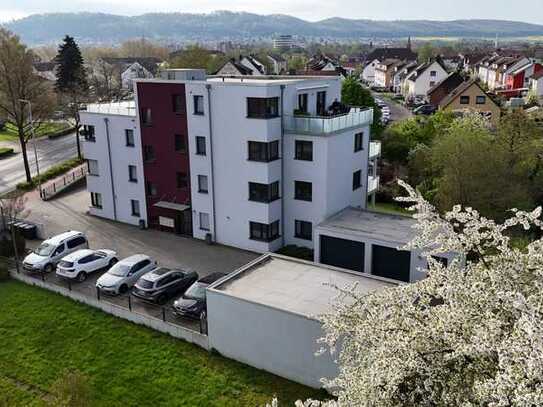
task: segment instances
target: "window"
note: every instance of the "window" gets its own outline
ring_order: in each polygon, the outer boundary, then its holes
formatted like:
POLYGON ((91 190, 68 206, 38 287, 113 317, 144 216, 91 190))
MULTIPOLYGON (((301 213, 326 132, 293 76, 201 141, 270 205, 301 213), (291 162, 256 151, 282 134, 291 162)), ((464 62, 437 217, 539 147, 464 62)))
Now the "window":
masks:
POLYGON ((359 189, 361 186, 361 170, 358 170, 353 173, 353 191, 359 189))
POLYGON ((86 239, 84 237, 80 236, 78 236, 68 241, 66 245, 67 245, 68 249, 72 249, 78 246, 82 245, 86 243, 86 239))
POLYGON ((147 145, 145 145, 143 151, 144 161, 147 162, 151 162, 155 160, 155 154, 153 146, 147 145))
POLYGON ((102 201, 102 195, 99 193, 92 192, 90 193, 91 197, 91 206, 95 208, 101 209, 103 208, 102 201))
POLYGON ((319 91, 321 92, 317 92, 317 96, 316 107, 317 115, 323 116, 325 114, 326 110, 326 91, 319 91))
POLYGON ((308 141, 296 140, 295 143, 295 159, 297 160, 312 161, 313 159, 313 148, 312 150, 313 145, 312 141, 308 141))
POLYGON ((262 142, 248 141, 248 156, 249 161, 270 162, 279 159, 279 141, 273 141, 268 143, 262 142))
POLYGON ((429 85, 431 88, 435 86, 436 82, 435 84, 435 81, 430 81, 429 85))
POLYGON ((200 212, 199 215, 199 226, 201 230, 209 231, 210 229, 210 218, 208 213, 204 213, 200 212))
POLYGON ((435 71, 431 71, 430 73, 430 77, 435 77, 437 76, 437 72, 435 71))
POLYGON ((176 174, 176 180, 177 188, 186 188, 188 185, 188 178, 186 173, 178 172, 176 174))
POLYGON ((208 177, 204 175, 198 175, 198 192, 203 193, 208 193, 208 177))
POLYGON ((64 243, 61 243, 52 254, 52 255, 50 256, 55 257, 59 255, 63 252, 64 252, 65 248, 65 247, 64 243))
POLYGON ((196 139, 196 154, 205 156, 206 154, 206 141, 205 137, 201 136, 197 136, 196 139))
POLYGON ((135 132, 131 129, 126 129, 125 132, 126 146, 133 147, 135 146, 134 133, 135 132))
POLYGON ((151 109, 149 108, 143 108, 142 111, 141 115, 142 119, 142 122, 144 126, 151 126, 152 124, 152 116, 151 109))
POLYGON ((307 113, 308 111, 308 93, 298 94, 298 109, 300 112, 307 113))
POLYGON ((279 113, 279 97, 273 97, 271 98, 247 98, 247 117, 252 118, 266 119, 271 118, 278 117, 279 113))
POLYGON ((184 100, 183 95, 178 94, 174 94, 173 96, 172 94, 172 104, 173 112, 177 113, 178 114, 182 114, 185 112, 184 105, 184 100))
POLYGON ((277 181, 270 184, 265 184, 249 182, 249 200, 251 201, 268 203, 279 199, 279 182, 277 181))
POLYGON ((139 201, 137 200, 131 200, 131 212, 132 216, 136 216, 138 217, 140 216, 140 212, 139 201))
POLYGON ((153 197, 158 195, 157 189, 156 185, 148 181, 147 184, 147 193, 148 195, 153 197))
POLYGON ((359 132, 361 133, 356 133, 354 136, 354 152, 357 152, 363 150, 363 132, 359 132))
POLYGON ((312 183, 310 182, 299 181, 295 181, 295 199, 298 200, 308 201, 311 202, 312 200, 312 183))
POLYGON ((180 134, 176 134, 174 137, 174 147, 176 152, 186 152, 186 144, 184 136, 180 134))
POLYGON ((250 239, 268 242, 275 240, 279 237, 279 221, 276 221, 270 224, 266 224, 255 222, 250 222, 250 239))
POLYGON ((486 103, 486 96, 477 96, 476 99, 476 104, 481 105, 487 104, 486 103))
POLYGON ((465 105, 470 103, 470 96, 461 96, 460 99, 460 104, 465 105))
POLYGON ((96 141, 95 134, 95 127, 91 125, 84 125, 83 127, 82 136, 83 134, 85 140, 90 142, 94 142, 96 141))
POLYGON ((295 237, 306 240, 312 240, 312 223, 310 222, 305 221, 295 220, 295 237))
POLYGON ((129 181, 132 182, 137 182, 137 170, 136 166, 132 165, 129 165, 128 167, 129 177, 129 181))
POLYGON ((203 115, 204 113, 204 100, 202 95, 195 95, 193 96, 194 106, 194 114, 197 115, 203 115))
POLYGON ((88 159, 87 162, 88 170, 88 174, 92 176, 99 176, 99 167, 98 162, 99 161, 95 160, 88 159))

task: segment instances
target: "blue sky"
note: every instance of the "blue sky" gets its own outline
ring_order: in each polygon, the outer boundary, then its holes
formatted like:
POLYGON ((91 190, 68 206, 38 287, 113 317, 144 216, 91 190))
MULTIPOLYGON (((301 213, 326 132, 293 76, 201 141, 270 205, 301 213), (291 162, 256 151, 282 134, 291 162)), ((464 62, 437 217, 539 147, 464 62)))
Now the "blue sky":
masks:
POLYGON ((471 18, 508 19, 543 24, 543 0, 525 0, 516 4, 508 0, 340 0, 277 0, 267 1, 231 0, 227 2, 214 0, 162 0, 158 3, 147 0, 65 0, 46 1, 42 0, 0 0, 0 21, 5 21, 35 13, 56 12, 95 11, 110 13, 132 15, 148 12, 174 11, 199 13, 217 10, 246 11, 260 14, 283 13, 313 21, 334 16, 344 17, 392 20, 397 19, 424 19, 445 20, 471 18))

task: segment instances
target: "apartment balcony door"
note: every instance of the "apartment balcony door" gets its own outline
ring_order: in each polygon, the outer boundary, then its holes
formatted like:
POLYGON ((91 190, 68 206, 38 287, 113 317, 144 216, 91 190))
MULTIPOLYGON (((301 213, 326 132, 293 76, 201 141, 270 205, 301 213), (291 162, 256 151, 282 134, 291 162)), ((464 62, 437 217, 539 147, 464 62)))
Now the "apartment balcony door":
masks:
POLYGON ((175 220, 174 225, 174 229, 176 234, 183 235, 192 236, 192 215, 190 209, 180 212, 176 212, 175 220))
POLYGON ((318 93, 317 91, 316 109, 317 115, 322 116, 324 116, 326 111, 326 91, 319 91, 318 93))

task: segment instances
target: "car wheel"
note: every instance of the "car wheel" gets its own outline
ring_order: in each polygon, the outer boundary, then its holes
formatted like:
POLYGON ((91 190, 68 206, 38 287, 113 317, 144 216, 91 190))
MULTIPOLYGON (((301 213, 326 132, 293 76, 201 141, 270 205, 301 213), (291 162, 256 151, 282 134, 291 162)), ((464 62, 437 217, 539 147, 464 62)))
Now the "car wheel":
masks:
POLYGON ((125 284, 124 284, 120 286, 119 291, 120 294, 125 294, 128 290, 128 286, 125 284))
POLYGON ((85 281, 87 277, 87 273, 84 271, 82 271, 78 274, 77 279, 79 282, 83 282, 85 281))
POLYGON ((54 266, 51 264, 47 264, 44 268, 44 272, 46 273, 50 273, 54 271, 54 266))
POLYGON ((109 262, 109 268, 113 267, 118 261, 118 259, 116 258, 112 258, 109 262))
POLYGON ((165 294, 161 294, 157 299, 157 303, 160 305, 163 305, 167 302, 168 298, 165 294))

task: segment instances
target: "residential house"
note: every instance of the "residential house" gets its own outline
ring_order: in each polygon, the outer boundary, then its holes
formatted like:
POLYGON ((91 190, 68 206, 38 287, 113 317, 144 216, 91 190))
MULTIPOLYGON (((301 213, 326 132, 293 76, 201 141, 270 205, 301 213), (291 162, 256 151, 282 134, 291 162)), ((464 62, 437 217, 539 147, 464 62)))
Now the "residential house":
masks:
POLYGON ((373 60, 367 62, 362 71, 361 78, 364 81, 369 84, 374 84, 375 80, 375 72, 376 66, 381 62, 377 59, 373 59, 373 60))
POLYGON ((426 97, 429 90, 448 76, 448 73, 440 60, 434 60, 420 65, 409 74, 405 79, 404 94, 406 100, 418 97, 426 97))
POLYGON ((529 89, 531 79, 534 75, 543 70, 543 66, 539 63, 530 61, 519 68, 506 74, 505 81, 505 95, 511 97, 519 97, 529 89))
POLYGON ((443 99, 445 99, 450 93, 464 82, 464 78, 458 71, 454 71, 445 78, 430 89, 427 94, 427 97, 429 104, 438 107, 443 99))
MULTIPOLYGON (((124 58, 108 57, 106 58, 101 58, 99 62, 107 65, 114 69, 118 81, 122 89, 132 90, 134 81, 137 79, 147 79, 152 78, 157 74, 159 65, 162 61, 160 59, 152 57, 132 58, 124 58)), ((95 70, 96 76, 101 74, 100 70, 95 70)))
POLYGON ((383 61, 378 63, 375 68, 375 77, 374 81, 374 85, 382 88, 391 89, 393 84, 393 75, 396 73, 395 68, 402 65, 404 63, 400 60, 396 59, 386 59, 383 61))
POLYGON ((460 54, 462 60, 461 65, 464 72, 477 75, 478 73, 478 67, 480 63, 487 55, 483 53, 468 53, 466 54, 460 54))
POLYGON ((463 83, 455 89, 446 97, 440 102, 439 106, 440 110, 462 113, 466 111, 479 113, 490 120, 494 125, 498 123, 501 113, 500 107, 480 86, 476 80, 471 80, 463 83))
POLYGON ((286 73, 288 68, 287 67, 287 62, 281 55, 277 54, 268 54, 267 57, 272 66, 272 72, 269 72, 276 75, 280 75, 286 73))
POLYGON ((367 56, 366 61, 383 61, 389 59, 393 59, 406 61, 410 62, 412 61, 416 61, 418 57, 416 53, 412 51, 410 47, 404 48, 377 48, 371 51, 367 56))
POLYGON ((33 70, 35 74, 46 80, 51 81, 56 81, 56 62, 34 62, 33 65, 33 70))
POLYGON ((543 71, 540 70, 531 77, 530 82, 530 92, 534 93, 535 95, 541 99, 543 98, 543 71))
POLYGON ((242 76, 253 75, 253 70, 245 65, 238 62, 233 58, 228 61, 226 61, 222 67, 214 75, 223 76, 242 76))
POLYGON ((252 75, 266 75, 267 73, 266 67, 264 63, 258 60, 257 57, 250 55, 240 55, 239 63, 250 69, 252 71, 252 75))
POLYGON ((414 62, 403 62, 399 64, 394 67, 394 71, 392 79, 392 90, 397 94, 403 94, 403 91, 406 77, 418 66, 417 62, 413 61, 414 62))
POLYGON ((516 57, 503 57, 497 60, 495 60, 489 69, 488 77, 488 81, 487 83, 489 90, 493 90, 504 89, 506 85, 506 76, 511 73, 523 66, 531 62, 528 58, 522 57, 516 57))
POLYGON ((323 54, 321 54, 312 57, 307 63, 305 68, 304 75, 316 76, 341 76, 345 77, 348 75, 347 72, 340 64, 336 59, 330 57, 323 54))
POLYGON ((204 70, 165 70, 159 79, 137 80, 135 108, 118 115, 110 105, 91 105, 89 109, 81 112, 81 120, 91 137, 85 138, 83 149, 86 158, 99 168, 98 175, 89 175, 92 213, 106 218, 142 225, 258 252, 270 252, 289 244, 313 248, 313 229, 328 217, 347 207, 366 208, 368 199, 378 190, 379 178, 374 170, 380 151, 379 145, 370 142, 373 111, 341 105, 341 79, 337 77, 250 76, 206 77, 204 70))

